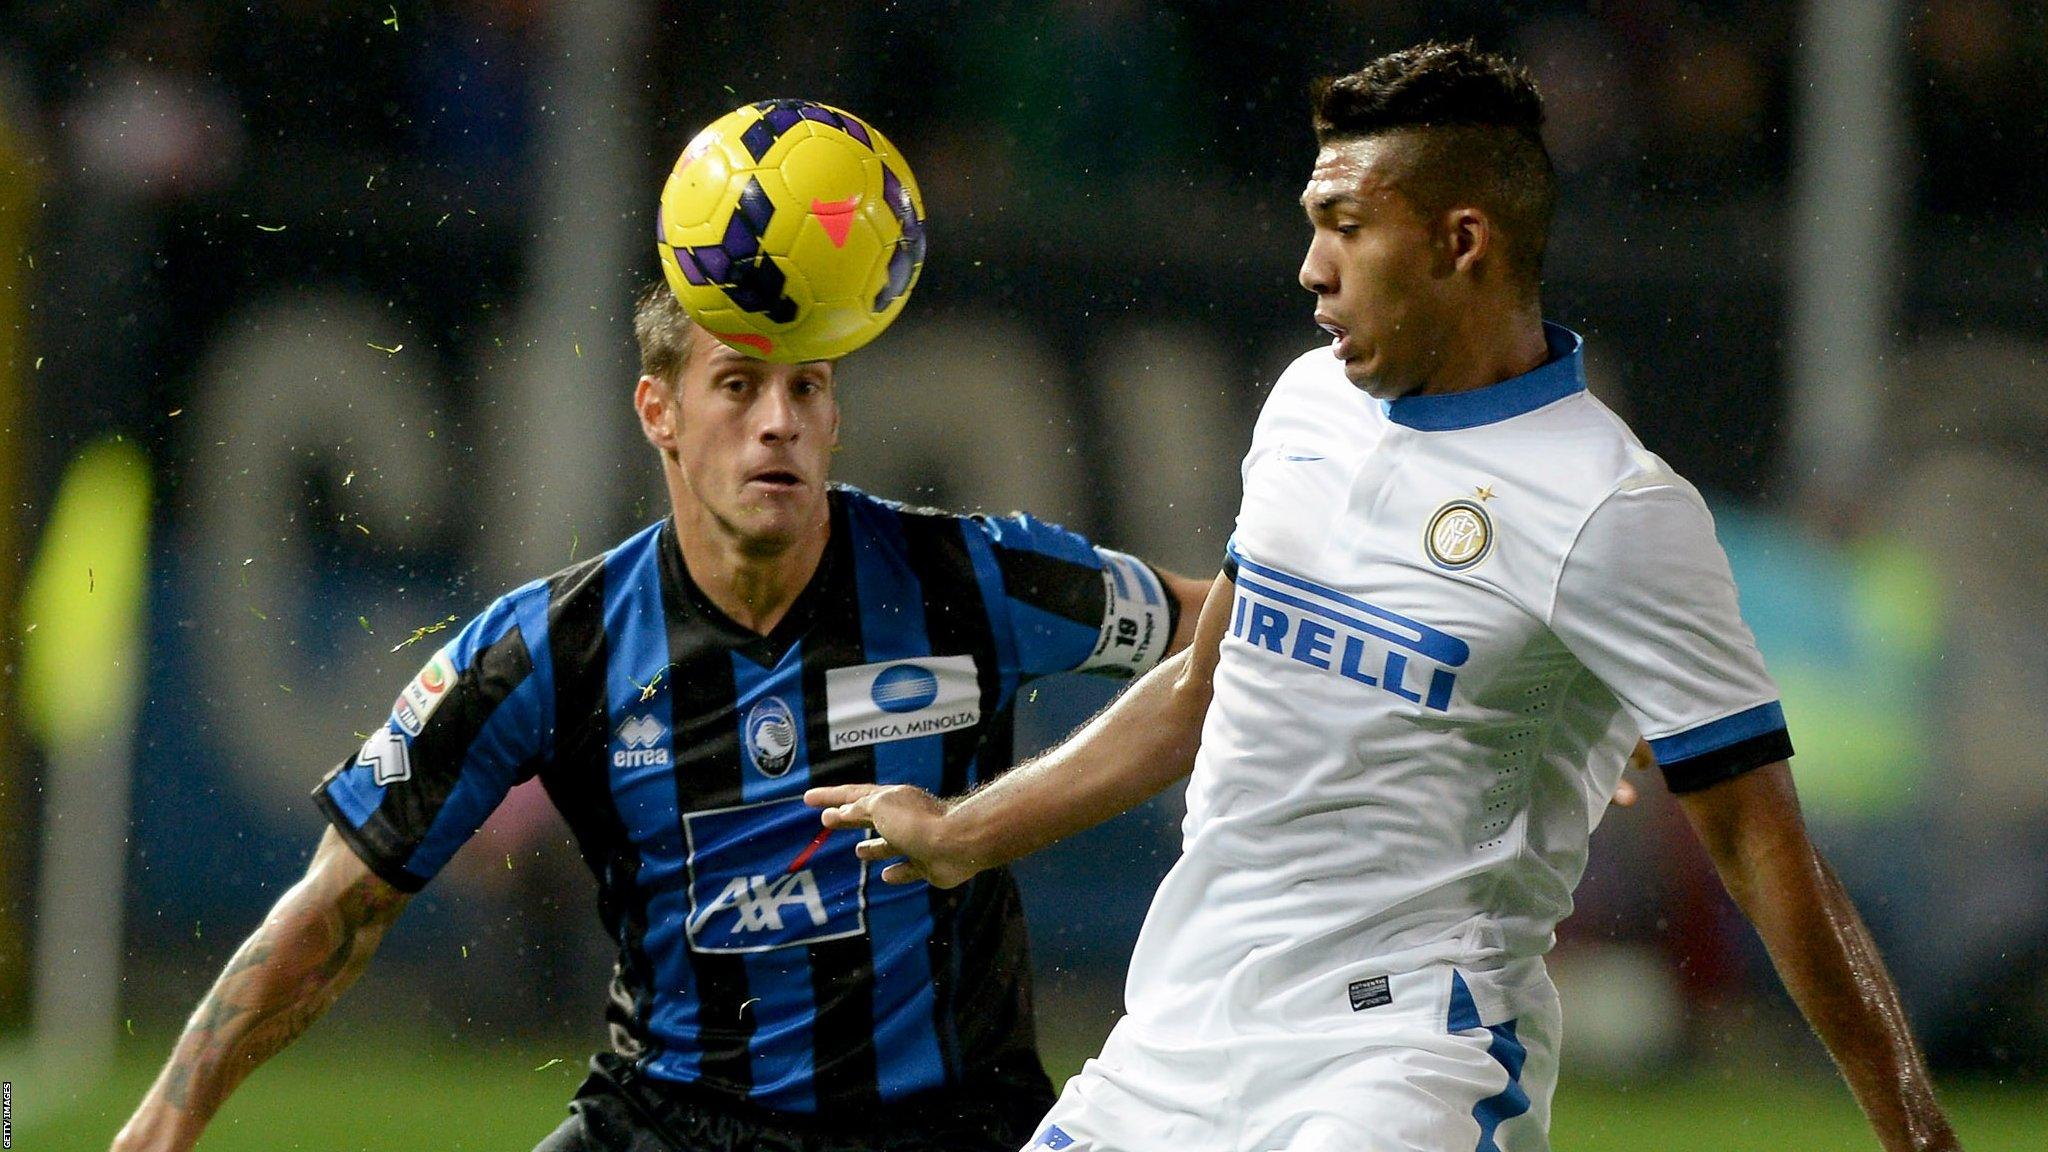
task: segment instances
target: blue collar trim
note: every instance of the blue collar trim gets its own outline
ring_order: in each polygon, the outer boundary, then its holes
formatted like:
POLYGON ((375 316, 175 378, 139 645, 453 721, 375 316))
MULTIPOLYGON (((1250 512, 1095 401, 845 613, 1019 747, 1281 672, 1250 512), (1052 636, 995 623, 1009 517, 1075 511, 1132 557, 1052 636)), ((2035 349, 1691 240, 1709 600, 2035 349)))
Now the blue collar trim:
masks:
POLYGON ((1580 335, 1546 320, 1543 325, 1549 360, 1533 370, 1489 386, 1461 392, 1410 396, 1382 403, 1391 422, 1422 431, 1445 431, 1482 426, 1533 411, 1586 388, 1580 335))

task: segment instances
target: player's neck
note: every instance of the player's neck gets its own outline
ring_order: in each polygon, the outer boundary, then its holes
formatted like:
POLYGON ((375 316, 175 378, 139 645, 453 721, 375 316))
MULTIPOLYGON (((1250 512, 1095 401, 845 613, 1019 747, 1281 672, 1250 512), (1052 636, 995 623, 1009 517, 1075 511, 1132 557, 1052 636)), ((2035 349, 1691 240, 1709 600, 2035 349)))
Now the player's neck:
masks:
POLYGON ((1444 342, 1443 358, 1419 394, 1444 394, 1484 388, 1537 369, 1547 361, 1549 354, 1538 303, 1531 302, 1510 307, 1474 309, 1464 314, 1451 339, 1444 342))
POLYGON ((700 503, 679 501, 674 506, 677 541, 690 579, 713 605, 734 622, 762 636, 771 633, 791 609, 819 567, 830 538, 830 506, 821 506, 816 524, 783 547, 764 547, 760 541, 745 540, 700 503))

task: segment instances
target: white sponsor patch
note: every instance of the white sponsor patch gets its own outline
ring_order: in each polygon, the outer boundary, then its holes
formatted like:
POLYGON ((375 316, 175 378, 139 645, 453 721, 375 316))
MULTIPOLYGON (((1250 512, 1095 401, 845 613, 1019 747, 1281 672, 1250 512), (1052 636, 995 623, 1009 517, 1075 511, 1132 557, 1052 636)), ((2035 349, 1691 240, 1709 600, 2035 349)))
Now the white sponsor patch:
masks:
POLYGON ((616 731, 612 760, 618 768, 669 764, 669 748, 663 743, 669 731, 661 721, 649 714, 635 714, 629 716, 616 731))
POLYGON ((830 747, 834 750, 938 734, 971 727, 980 721, 980 688, 973 657, 966 655, 888 661, 826 671, 830 747))
POLYGON ((409 741, 387 725, 378 728, 364 744, 355 760, 357 766, 371 768, 375 785, 385 786, 409 780, 411 773, 409 758, 409 741))
POLYGON ((1075 670, 1130 676, 1142 674, 1163 659, 1171 641, 1172 615, 1168 592, 1150 567, 1127 554, 1099 547, 1095 550, 1103 563, 1103 578, 1106 590, 1105 615, 1094 652, 1075 670))
POLYGON ((456 680, 455 664, 444 647, 435 653, 412 681, 407 684, 393 706, 392 719, 407 736, 419 736, 432 713, 448 695, 456 680))

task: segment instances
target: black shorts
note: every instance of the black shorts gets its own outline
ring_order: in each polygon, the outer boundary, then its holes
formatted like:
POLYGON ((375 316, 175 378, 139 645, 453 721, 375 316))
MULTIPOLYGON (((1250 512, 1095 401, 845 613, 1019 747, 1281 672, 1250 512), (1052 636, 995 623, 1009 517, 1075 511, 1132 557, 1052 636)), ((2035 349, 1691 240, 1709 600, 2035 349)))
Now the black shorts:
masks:
POLYGON ((838 1121, 806 1115, 780 1115, 720 1102, 699 1091, 648 1078, 619 1056, 604 1053, 591 1060, 591 1071, 570 1104, 571 1117, 537 1146, 534 1152, 1015 1152, 1025 1146, 1056 1097, 1035 1056, 1021 1054, 962 1088, 937 1090, 888 1104, 854 1120, 838 1121))

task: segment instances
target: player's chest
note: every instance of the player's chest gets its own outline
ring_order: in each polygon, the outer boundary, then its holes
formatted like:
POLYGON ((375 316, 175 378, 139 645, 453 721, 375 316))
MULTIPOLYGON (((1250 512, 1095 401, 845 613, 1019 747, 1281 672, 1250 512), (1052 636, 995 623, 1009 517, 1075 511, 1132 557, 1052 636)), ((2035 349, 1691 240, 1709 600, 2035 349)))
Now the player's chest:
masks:
POLYGON ((1546 637, 1540 608, 1549 556, 1525 520, 1538 495, 1478 461, 1426 451, 1399 436, 1344 443, 1338 437, 1307 435, 1256 456, 1247 472, 1244 499, 1234 539, 1240 569, 1229 640, 1245 657, 1302 675, 1346 682, 1338 687, 1388 694, 1435 711, 1448 711, 1461 684, 1468 688, 1546 637))

